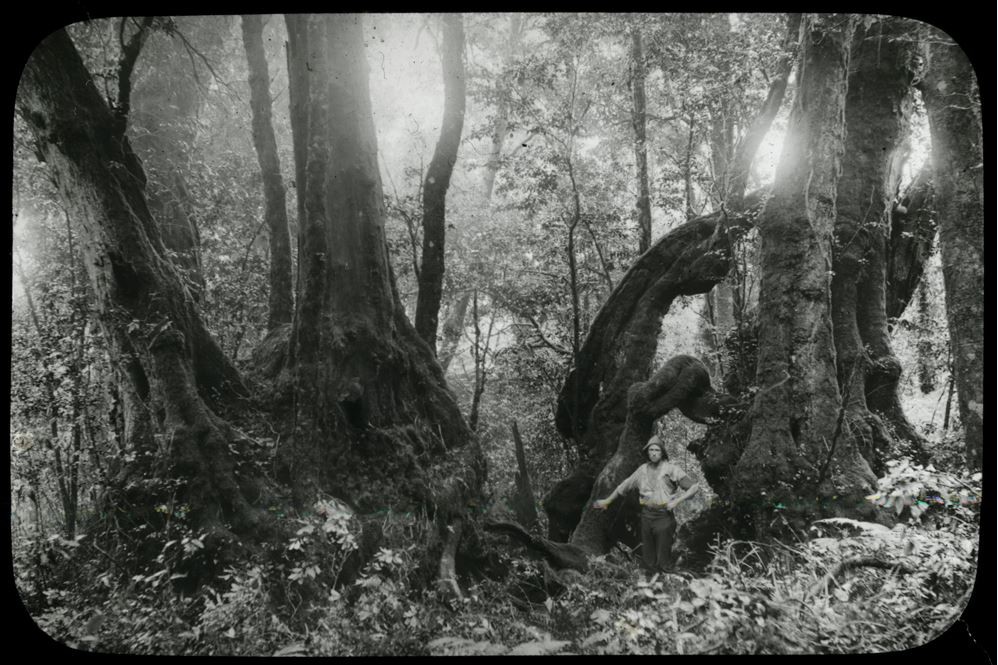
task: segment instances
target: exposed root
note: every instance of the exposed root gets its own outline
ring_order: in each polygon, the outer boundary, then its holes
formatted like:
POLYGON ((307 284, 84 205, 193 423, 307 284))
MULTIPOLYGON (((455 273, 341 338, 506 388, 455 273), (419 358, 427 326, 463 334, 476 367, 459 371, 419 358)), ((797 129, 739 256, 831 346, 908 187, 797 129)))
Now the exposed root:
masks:
POLYGON ((530 533, 518 524, 506 521, 488 521, 483 525, 486 530, 505 533, 528 548, 543 555, 548 562, 556 569, 569 569, 584 573, 588 570, 587 552, 581 547, 567 543, 557 543, 530 533))

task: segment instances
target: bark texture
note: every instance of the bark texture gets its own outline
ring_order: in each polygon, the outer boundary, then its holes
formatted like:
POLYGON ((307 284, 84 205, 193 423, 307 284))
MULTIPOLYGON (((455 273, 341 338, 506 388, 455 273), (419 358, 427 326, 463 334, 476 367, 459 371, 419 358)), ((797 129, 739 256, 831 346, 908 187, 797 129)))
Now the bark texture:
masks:
POLYGON ((418 278, 419 285, 415 317, 416 330, 435 354, 439 312, 443 287, 446 226, 445 216, 446 196, 461 140, 465 109, 464 39, 463 20, 460 14, 446 14, 443 18, 442 59, 444 86, 444 111, 440 135, 423 184, 423 242, 421 262, 418 278))
POLYGON ((729 480, 732 499, 739 503, 759 531, 765 531, 777 502, 793 507, 791 514, 804 515, 817 509, 811 502, 849 496, 842 504, 859 501, 873 489, 875 478, 848 431, 841 428, 841 398, 837 384, 830 297, 833 229, 836 216, 837 184, 844 144, 846 88, 854 18, 841 16, 807 18, 802 45, 802 74, 776 176, 775 191, 759 222, 761 242, 761 284, 759 308, 759 344, 756 380, 759 390, 752 408, 750 438, 729 480))
POLYGON ((889 422, 895 434, 916 451, 921 451, 922 438, 907 419, 901 407, 898 391, 901 367, 890 346, 886 309, 886 263, 892 203, 900 176, 900 161, 913 104, 913 54, 910 41, 901 39, 910 28, 903 20, 887 18, 857 29, 853 39, 846 106, 847 129, 841 176, 838 185, 833 251, 832 308, 838 382, 846 410, 844 428, 853 436, 874 472, 882 475, 891 437, 884 424, 889 422))
POLYGON ((263 24, 260 15, 243 15, 241 24, 248 65, 251 100, 253 142, 258 158, 263 184, 265 222, 269 230, 269 287, 267 329, 272 330, 283 324, 290 323, 293 315, 292 274, 292 262, 285 193, 271 117, 271 100, 269 86, 269 75, 263 40, 263 24))
POLYGON ((363 514, 392 505, 401 509, 424 509, 439 516, 463 515, 480 490, 485 470, 479 447, 458 409, 429 346, 420 338, 406 317, 395 288, 384 232, 385 214, 360 17, 356 15, 311 15, 293 18, 307 39, 308 49, 293 49, 291 82, 307 79, 308 95, 294 89, 292 99, 308 99, 307 173, 304 185, 305 211, 300 240, 300 284, 292 333, 294 400, 294 429, 282 451, 283 469, 293 484, 295 502, 308 505, 318 490, 350 498, 363 514))
POLYGON ((931 29, 926 36, 928 61, 921 88, 929 120, 939 229, 947 312, 959 409, 966 436, 967 461, 970 468, 981 469, 983 456, 983 378, 985 365, 983 350, 984 269, 983 265, 984 227, 983 147, 980 97, 974 70, 962 49, 944 34, 931 29))
POLYGON ((261 513, 249 506, 262 487, 249 477, 237 478, 231 447, 238 450, 241 438, 211 410, 205 400, 241 388, 240 379, 205 329, 192 298, 174 264, 168 260, 164 242, 144 196, 145 175, 139 162, 66 32, 59 29, 39 45, 26 66, 19 90, 18 109, 33 133, 41 155, 55 177, 72 217, 96 302, 95 309, 120 377, 125 441, 135 456, 117 480, 110 505, 124 522, 134 524, 156 519, 154 507, 168 498, 172 483, 178 483, 177 500, 189 505, 191 522, 202 526, 213 536, 227 537, 228 529, 249 534, 261 528, 261 513))

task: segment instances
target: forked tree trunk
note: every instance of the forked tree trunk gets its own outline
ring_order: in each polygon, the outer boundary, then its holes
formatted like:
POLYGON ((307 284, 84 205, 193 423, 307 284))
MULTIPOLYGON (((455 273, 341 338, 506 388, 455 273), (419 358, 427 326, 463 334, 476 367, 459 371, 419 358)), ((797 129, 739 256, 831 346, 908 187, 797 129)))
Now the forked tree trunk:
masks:
POLYGON ((384 232, 385 216, 360 16, 354 15, 310 15, 287 18, 306 38, 308 49, 291 49, 291 85, 307 80, 308 90, 292 89, 292 98, 308 103, 307 172, 304 184, 305 216, 301 225, 300 283, 291 341, 295 392, 294 430, 280 452, 298 506, 309 505, 319 490, 352 500, 362 514, 390 506, 411 510, 424 508, 440 517, 461 516, 480 491, 485 467, 478 445, 457 407, 431 351, 407 319, 395 289, 384 232))
POLYGON ((897 394, 901 368, 890 347, 886 310, 886 256, 890 231, 891 204, 899 178, 899 156, 906 137, 913 101, 910 42, 900 39, 909 28, 900 20, 886 19, 856 31, 853 41, 846 108, 846 142, 838 188, 833 251, 832 312, 839 388, 846 406, 845 423, 872 469, 879 475, 885 471, 885 458, 891 438, 882 418, 892 425, 895 434, 918 452, 923 441, 905 417, 897 394))
POLYGON ((293 312, 291 245, 288 225, 285 193, 271 117, 271 100, 269 86, 269 75, 263 41, 263 24, 260 15, 242 15, 242 32, 249 70, 249 81, 251 96, 252 126, 253 141, 261 171, 265 207, 264 216, 269 232, 269 287, 267 329, 271 331, 283 324, 291 323, 293 312))
POLYGON ((928 52, 927 70, 920 85, 928 114, 932 145, 932 158, 939 216, 939 238, 942 260, 947 312, 959 409, 966 436, 967 463, 970 468, 981 469, 983 456, 983 422, 984 404, 983 381, 985 367, 983 319, 984 299, 983 235, 984 207, 982 125, 979 93, 973 68, 963 51, 947 36, 935 30, 927 30, 928 52))
POLYGON ((861 505, 863 496, 873 490, 875 478, 847 428, 840 427, 842 402, 837 383, 830 297, 833 230, 845 126, 844 119, 850 47, 855 24, 852 16, 808 17, 803 33, 801 78, 777 172, 773 196, 759 221, 761 244, 761 283, 759 309, 759 345, 756 381, 759 387, 751 412, 751 436, 729 480, 731 494, 758 532, 765 532, 778 501, 789 507, 790 518, 819 510, 816 502, 832 501, 834 497, 848 497, 842 506, 861 505))
POLYGON ((167 259, 161 235, 144 198, 144 171, 66 32, 59 29, 38 46, 24 70, 16 106, 34 135, 40 152, 54 176, 74 221, 96 303, 96 311, 120 377, 126 445, 134 457, 116 480, 117 495, 111 495, 109 506, 124 523, 136 525, 158 520, 154 507, 168 500, 172 483, 177 483, 176 500, 190 506, 189 520, 214 536, 226 536, 229 524, 236 532, 251 533, 261 528, 261 513, 249 506, 262 487, 248 474, 237 479, 230 447, 239 445, 240 439, 207 405, 205 399, 243 391, 239 376, 204 328, 196 306, 173 264, 167 259))
POLYGON ((442 58, 444 85, 444 112, 440 135, 423 184, 423 244, 420 268, 417 274, 419 286, 415 316, 415 329, 435 354, 439 312, 443 287, 446 228, 445 212, 446 196, 461 140, 465 107, 464 36, 461 14, 445 14, 443 20, 442 58))

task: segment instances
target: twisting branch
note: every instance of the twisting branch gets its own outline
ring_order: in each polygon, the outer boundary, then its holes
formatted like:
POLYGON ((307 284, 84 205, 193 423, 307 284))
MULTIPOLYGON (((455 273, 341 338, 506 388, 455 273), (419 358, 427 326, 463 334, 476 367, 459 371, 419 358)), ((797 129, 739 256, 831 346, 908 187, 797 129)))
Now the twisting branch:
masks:
POLYGON ((117 102, 114 106, 114 111, 119 132, 124 133, 130 108, 130 101, 132 82, 131 80, 135 65, 140 54, 150 27, 155 17, 144 17, 137 30, 126 44, 124 38, 126 19, 124 16, 119 23, 119 40, 122 50, 118 70, 118 89, 117 102))

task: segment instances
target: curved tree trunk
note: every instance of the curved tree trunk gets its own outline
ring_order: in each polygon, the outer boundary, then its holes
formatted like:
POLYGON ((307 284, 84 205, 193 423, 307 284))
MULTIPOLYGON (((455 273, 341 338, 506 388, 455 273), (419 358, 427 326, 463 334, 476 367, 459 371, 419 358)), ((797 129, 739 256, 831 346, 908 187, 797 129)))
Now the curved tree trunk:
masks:
POLYGON ((301 225, 300 284, 292 333, 294 398, 294 430, 281 451, 283 469, 293 484, 293 497, 298 506, 309 505, 318 490, 351 499, 363 514, 389 506, 412 510, 423 508, 447 522, 448 516, 460 516, 478 495, 484 476, 484 463, 478 444, 459 410, 428 345, 418 335, 406 317, 395 288, 384 232, 385 215, 360 18, 356 15, 312 15, 293 18, 306 35, 308 50, 292 49, 292 83, 307 79, 307 94, 294 89, 292 99, 308 99, 307 177, 304 183, 305 215, 301 225))
POLYGON ((580 462, 573 474, 556 485, 544 500, 552 540, 564 539, 575 528, 593 488, 593 482, 620 447, 628 416, 628 392, 634 384, 645 381, 650 375, 662 319, 676 297, 707 292, 728 273, 732 238, 751 226, 759 204, 759 197, 748 197, 746 204, 752 206, 747 213, 735 215, 719 212, 690 221, 664 236, 632 265, 596 316, 558 398, 556 424, 562 435, 572 440, 579 451, 580 462))
POLYGON ((857 449, 849 428, 841 428, 842 402, 837 383, 830 301, 833 227, 836 215, 836 197, 845 130, 844 115, 851 40, 855 26, 853 17, 839 15, 807 18, 802 48, 802 75, 777 173, 773 196, 759 222, 762 276, 759 309, 759 350, 756 380, 759 387, 751 412, 751 436, 730 477, 731 497, 740 505, 758 532, 766 532, 777 501, 791 507, 790 514, 806 514, 819 508, 810 502, 831 501, 833 496, 860 500, 875 487, 875 477, 857 449))
POLYGON ((444 277, 445 213, 446 195, 460 144, 465 108, 465 76, 463 59, 464 33, 461 14, 446 14, 443 18, 442 58, 445 95, 441 133, 428 169, 423 188, 423 243, 421 264, 418 273, 419 286, 415 316, 415 329, 435 354, 439 312, 444 277))
POLYGON ((241 439, 209 408, 204 399, 214 392, 241 388, 239 377, 205 330, 196 306, 176 267, 166 258, 166 249, 143 193, 146 175, 66 32, 59 29, 39 45, 26 66, 19 90, 18 108, 34 135, 41 154, 55 177, 76 226, 96 305, 96 311, 120 377, 126 444, 134 456, 116 482, 123 504, 111 499, 111 508, 123 509, 118 517, 133 525, 159 519, 153 508, 168 499, 172 483, 178 484, 176 499, 190 506, 189 520, 215 536, 227 537, 228 526, 240 533, 256 533, 261 525, 262 513, 249 505, 262 488, 252 477, 236 477, 230 447, 239 445, 241 439), (198 372, 203 359, 216 360, 224 372, 198 372))
POLYGON ((939 218, 939 238, 959 409, 966 436, 967 463, 970 468, 981 469, 983 455, 984 363, 983 342, 984 274, 983 259, 984 243, 983 230, 984 198, 981 106, 974 70, 963 51, 944 34, 929 30, 928 67, 920 85, 928 114, 932 145, 932 157, 939 218))
POLYGON ((264 188, 265 218, 269 232, 270 261, 269 266, 268 331, 291 322, 293 314, 292 265, 285 193, 271 118, 271 101, 269 87, 269 76, 263 41, 263 24, 260 15, 242 15, 242 32, 249 70, 249 81, 251 96, 252 126, 253 140, 259 162, 264 188))
POLYGON ((838 382, 846 410, 845 421, 871 468, 879 475, 885 471, 885 455, 891 439, 882 418, 892 425, 895 433, 918 451, 923 441, 903 414, 897 392, 901 368, 890 347, 886 311, 886 257, 892 199, 899 179, 899 154, 906 138, 912 105, 911 47, 901 37, 908 28, 902 21, 888 19, 857 30, 853 40, 846 108, 846 141, 837 195, 833 253, 832 308, 838 382))

